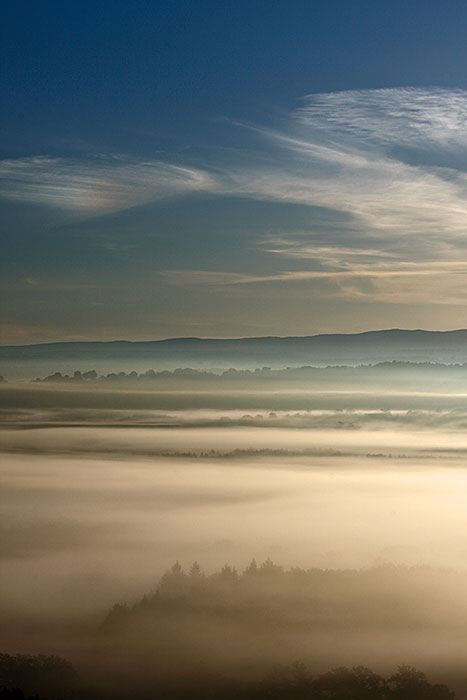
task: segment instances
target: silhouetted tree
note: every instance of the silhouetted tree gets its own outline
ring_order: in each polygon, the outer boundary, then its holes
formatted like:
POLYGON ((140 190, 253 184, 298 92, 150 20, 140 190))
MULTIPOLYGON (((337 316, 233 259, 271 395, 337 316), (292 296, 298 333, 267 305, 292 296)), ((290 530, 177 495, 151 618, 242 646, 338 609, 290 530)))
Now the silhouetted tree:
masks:
POLYGON ((419 700, 455 700, 455 695, 444 685, 433 685, 428 682, 425 674, 408 665, 401 665, 395 674, 388 679, 388 685, 391 690, 391 697, 395 700, 411 700, 416 697, 419 700))
POLYGON ((283 567, 280 566, 273 563, 269 556, 257 569, 258 573, 266 575, 274 575, 283 573, 283 567))
POLYGON ((258 566, 255 558, 253 558, 249 565, 245 570, 244 574, 247 575, 255 575, 258 571, 258 566))
POLYGON ((171 597, 178 597, 187 593, 187 582, 188 578, 178 561, 176 561, 169 571, 162 576, 159 583, 158 590, 163 594, 165 594, 171 597))
POLYGON ((202 577, 202 573, 200 565, 195 561, 192 565, 189 572, 190 577, 194 579, 199 579, 202 577))

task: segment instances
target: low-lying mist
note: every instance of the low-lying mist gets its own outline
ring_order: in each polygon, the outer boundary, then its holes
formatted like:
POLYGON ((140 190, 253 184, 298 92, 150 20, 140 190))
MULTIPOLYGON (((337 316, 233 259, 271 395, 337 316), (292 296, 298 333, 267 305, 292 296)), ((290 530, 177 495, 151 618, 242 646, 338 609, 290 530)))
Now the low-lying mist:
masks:
POLYGON ((373 405, 361 405, 361 393, 307 395, 291 392, 261 394, 219 393, 220 406, 208 404, 204 392, 191 392, 188 405, 172 393, 84 391, 74 387, 51 389, 6 386, 0 390, 3 422, 0 434, 2 492, 0 639, 4 652, 28 654, 60 654, 113 698, 116 686, 129 689, 135 678, 193 677, 200 673, 256 678, 278 665, 304 660, 319 674, 334 666, 363 664, 384 673, 405 662, 430 671, 444 683, 453 678, 462 691, 467 623, 467 469, 467 412, 460 393, 439 403, 439 395, 425 394, 423 407, 408 407, 398 395, 371 394, 373 405), (7 394, 22 398, 7 407, 7 394))

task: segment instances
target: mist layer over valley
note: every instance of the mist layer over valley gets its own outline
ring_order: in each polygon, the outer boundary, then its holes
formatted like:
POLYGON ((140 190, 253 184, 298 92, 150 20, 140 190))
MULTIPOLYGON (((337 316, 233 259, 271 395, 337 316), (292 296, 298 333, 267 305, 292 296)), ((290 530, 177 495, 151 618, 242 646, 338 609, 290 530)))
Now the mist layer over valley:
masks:
POLYGON ((142 685, 198 676, 258 679, 279 666, 305 660, 312 673, 323 673, 333 667, 365 665, 387 675, 399 664, 408 663, 431 673, 429 677, 455 687, 462 698, 465 691, 467 500, 467 406, 461 369, 391 365, 379 368, 308 371, 235 373, 214 377, 183 372, 161 376, 73 379, 53 378, 45 383, 7 382, 0 387, 2 471, 2 584, 0 611, 2 648, 9 653, 58 655, 67 658, 98 694, 129 693, 136 678, 142 685))
POLYGON ((4 3, 2 18, 4 56, 0 148, 0 700, 467 700, 467 141, 466 2, 219 1, 51 2, 4 3))

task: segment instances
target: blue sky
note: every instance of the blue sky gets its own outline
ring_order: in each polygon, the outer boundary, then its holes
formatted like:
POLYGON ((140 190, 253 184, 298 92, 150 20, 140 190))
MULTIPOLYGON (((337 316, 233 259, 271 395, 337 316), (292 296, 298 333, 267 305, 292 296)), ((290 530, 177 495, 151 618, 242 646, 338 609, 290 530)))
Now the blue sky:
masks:
POLYGON ((68 339, 158 338, 176 336, 298 335, 388 327, 449 328, 467 326, 465 275, 467 268, 467 5, 463 2, 138 2, 77 2, 7 2, 3 13, 0 196, 2 231, 2 344, 68 339))

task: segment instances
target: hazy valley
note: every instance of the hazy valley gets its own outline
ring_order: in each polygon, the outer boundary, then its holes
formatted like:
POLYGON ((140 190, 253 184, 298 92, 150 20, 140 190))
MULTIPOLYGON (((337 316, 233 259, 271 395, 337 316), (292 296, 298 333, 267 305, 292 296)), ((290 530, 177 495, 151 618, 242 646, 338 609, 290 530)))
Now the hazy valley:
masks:
POLYGON ((54 374, 45 381, 5 381, 0 388, 2 471, 2 647, 10 653, 58 655, 71 661, 96 695, 143 693, 150 687, 196 678, 200 688, 222 679, 261 684, 275 670, 303 662, 314 677, 338 666, 366 666, 388 678, 398 665, 407 664, 426 671, 432 681, 447 683, 465 698, 465 639, 467 632, 467 525, 466 502, 467 409, 463 367, 394 363, 375 366, 251 371, 132 373, 107 377, 72 372, 68 378, 54 374))

